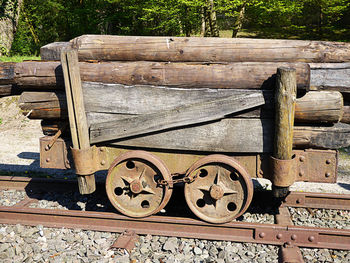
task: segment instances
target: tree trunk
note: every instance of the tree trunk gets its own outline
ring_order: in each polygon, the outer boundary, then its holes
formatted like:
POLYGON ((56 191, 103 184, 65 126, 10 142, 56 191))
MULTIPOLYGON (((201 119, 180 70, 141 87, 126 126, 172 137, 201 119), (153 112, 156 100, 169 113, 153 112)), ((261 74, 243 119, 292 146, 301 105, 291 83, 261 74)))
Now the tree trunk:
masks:
POLYGON ((219 37, 219 32, 217 24, 216 14, 215 5, 214 7, 214 2, 213 0, 209 0, 209 7, 210 17, 209 15, 210 21, 210 29, 211 33, 210 36, 213 37, 219 37))
POLYGON ((241 30, 243 23, 245 12, 246 7, 246 3, 245 1, 241 7, 238 18, 236 20, 233 26, 233 29, 232 38, 236 38, 239 31, 241 30))
POLYGON ((8 55, 9 52, 11 48, 14 37, 17 27, 20 10, 22 4, 22 0, 10 0, 8 1, 3 1, 1 5, 1 9, 4 9, 3 14, 0 13, 1 16, 0 21, 0 56, 4 55, 8 55))

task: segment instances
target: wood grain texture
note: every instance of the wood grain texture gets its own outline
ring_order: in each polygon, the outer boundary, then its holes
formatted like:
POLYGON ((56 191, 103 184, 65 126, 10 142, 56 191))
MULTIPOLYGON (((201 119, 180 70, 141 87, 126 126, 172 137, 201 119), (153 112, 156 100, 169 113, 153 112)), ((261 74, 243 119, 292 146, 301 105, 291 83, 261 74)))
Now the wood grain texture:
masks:
POLYGON ((310 65, 311 68, 310 87, 311 90, 335 90, 340 91, 346 93, 350 93, 350 63, 315 63, 310 65))
POLYGON ((67 108, 66 97, 65 93, 61 92, 23 92, 19 99, 19 106, 22 111, 23 115, 28 115, 28 118, 33 119, 68 119, 67 112, 67 108))
POLYGON ((17 95, 21 94, 21 90, 18 89, 16 85, 8 84, 6 85, 0 85, 0 97, 7 96, 17 95))
POLYGON ((63 49, 71 46, 70 42, 54 42, 43 46, 40 49, 40 54, 41 60, 52 61, 60 61, 61 57, 61 52, 63 49))
POLYGON ((308 127, 298 126, 294 127, 294 146, 298 148, 316 148, 333 149, 337 149, 350 146, 350 125, 343 123, 337 123, 330 127, 308 127))
MULTIPOLYGON (((274 123, 272 119, 224 119, 220 121, 199 125, 149 134, 141 136, 113 141, 110 145, 122 147, 151 148, 169 150, 200 151, 215 152, 259 153, 273 153, 273 143, 274 123)), ((311 148, 323 148, 336 149, 350 146, 350 125, 344 123, 340 128, 339 123, 329 127, 299 126, 294 127, 293 138, 293 146, 300 149, 311 148)))
POLYGON ((196 103, 163 111, 157 111, 153 113, 139 115, 131 118, 94 124, 90 126, 90 141, 94 143, 113 140, 143 134, 179 127, 212 121, 224 118, 226 115, 262 105, 265 103, 264 96, 260 93, 255 93, 251 94, 238 96, 236 95, 224 98, 203 102, 196 103))
MULTIPOLYGON (((118 120, 141 114, 152 113, 159 110, 167 110, 197 102, 203 102, 235 95, 246 94, 250 94, 256 92, 261 92, 265 99, 265 105, 254 109, 250 109, 226 116, 230 118, 274 118, 274 103, 273 92, 267 90, 259 91, 255 90, 225 89, 183 89, 166 87, 138 85, 132 86, 128 86, 117 84, 110 84, 83 82, 83 92, 85 109, 87 114, 89 124, 99 123, 98 122, 118 120)), ((313 91, 308 93, 304 96, 296 100, 295 123, 330 123, 337 122, 342 112, 342 98, 340 93, 335 91, 313 91)), ((32 108, 34 112, 28 118, 39 118, 37 119, 59 118, 63 119, 68 118, 65 93, 62 91, 42 92, 38 91, 27 91, 22 93, 20 106, 25 114, 32 108), (37 103, 43 103, 41 109, 37 103)))
POLYGON ((341 121, 342 123, 346 123, 350 124, 350 103, 348 103, 344 106, 343 111, 343 115, 341 121))
MULTIPOLYGON (((75 138, 73 140, 73 147, 76 149, 85 150, 90 148, 88 128, 84 105, 82 88, 80 74, 77 51, 69 48, 63 50, 61 53, 61 61, 64 74, 65 86, 67 97, 67 101, 71 133, 73 132, 75 138)), ((93 193, 96 189, 95 177, 93 173, 88 175, 77 175, 77 178, 80 194, 88 194, 93 193)))
POLYGON ((274 145, 274 149, 273 156, 278 159, 283 160, 290 160, 292 157, 293 133, 296 92, 297 89, 296 84, 296 73, 295 69, 291 68, 279 68, 277 71, 277 76, 275 96, 275 128, 274 145))
POLYGON ((297 99, 295 109, 295 122, 300 123, 334 123, 340 121, 343 115, 343 97, 341 93, 337 91, 311 91, 302 97, 297 99))
POLYGON ((210 38, 188 37, 150 37, 128 36, 90 35, 83 35, 72 40, 72 45, 79 50, 79 60, 120 60, 137 61, 141 60, 154 61, 182 61, 201 62, 205 61, 212 62, 223 62, 274 61, 272 62, 282 61, 295 62, 293 61, 312 62, 341 62, 350 61, 350 44, 346 43, 314 41, 288 40, 257 39, 239 38, 210 38))
MULTIPOLYGON (((91 63, 83 62, 79 63, 81 77, 82 81, 88 81, 108 83, 118 83, 126 85, 149 85, 168 86, 186 88, 227 88, 250 89, 273 89, 275 81, 275 74, 277 67, 286 66, 296 67, 298 74, 298 88, 305 89, 309 87, 310 75, 310 71, 309 66, 305 63, 272 63, 268 62, 264 63, 229 63, 225 64, 195 63, 175 63, 153 62, 137 61, 139 62, 111 62, 91 63)), ((24 89, 63 89, 64 87, 62 68, 59 62, 45 62, 35 61, 12 64, 0 64, 0 84, 16 84, 24 89)))

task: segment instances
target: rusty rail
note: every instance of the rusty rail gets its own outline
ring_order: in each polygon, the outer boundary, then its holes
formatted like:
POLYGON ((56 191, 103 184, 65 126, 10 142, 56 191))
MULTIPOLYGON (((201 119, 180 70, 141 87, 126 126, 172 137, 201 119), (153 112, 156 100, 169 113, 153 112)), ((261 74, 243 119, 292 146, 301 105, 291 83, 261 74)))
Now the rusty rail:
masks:
POLYGON ((153 216, 141 219, 130 218, 117 214, 105 212, 95 212, 43 209, 22 207, 0 207, 0 223, 13 224, 36 225, 41 224, 48 227, 58 227, 75 228, 99 231, 122 232, 126 229, 134 231, 139 234, 146 234, 215 240, 221 240, 279 245, 288 244, 302 247, 350 250, 350 230, 333 229, 295 226, 283 226, 271 224, 248 223, 242 222, 233 222, 226 224, 219 225, 206 223, 198 220, 192 219, 175 217, 153 216))

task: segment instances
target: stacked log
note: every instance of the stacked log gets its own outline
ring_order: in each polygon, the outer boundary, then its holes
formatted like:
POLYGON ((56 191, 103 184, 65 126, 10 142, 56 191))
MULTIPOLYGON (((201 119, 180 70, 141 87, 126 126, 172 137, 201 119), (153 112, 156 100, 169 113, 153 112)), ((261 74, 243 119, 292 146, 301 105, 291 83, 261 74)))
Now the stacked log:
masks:
MULTIPOLYGON (((163 149, 236 152, 271 152, 274 114, 273 101, 276 70, 280 67, 296 68, 297 77, 298 97, 296 103, 294 137, 294 147, 337 148, 350 145, 347 136, 350 130, 349 96, 350 92, 350 44, 316 41, 198 38, 98 36, 86 35, 77 38, 68 43, 54 43, 41 48, 42 60, 59 60, 60 48, 69 46, 78 49, 80 73, 83 85, 85 107, 90 129, 90 143, 102 142, 97 139, 96 134, 119 123, 127 123, 164 111, 170 114, 172 109, 186 109, 197 103, 205 105, 230 97, 253 94, 262 94, 265 105, 246 108, 220 116, 219 120, 212 119, 205 123, 191 123, 184 126, 173 126, 164 130, 155 130, 141 135, 139 130, 133 138, 111 137, 109 143, 119 146, 149 147, 163 149)), ((0 63, 0 86, 15 87, 23 92, 20 99, 21 109, 32 118, 43 119, 42 127, 46 134, 54 134, 67 120, 67 107, 64 89, 62 69, 59 61, 39 61, 41 62, 0 63)))

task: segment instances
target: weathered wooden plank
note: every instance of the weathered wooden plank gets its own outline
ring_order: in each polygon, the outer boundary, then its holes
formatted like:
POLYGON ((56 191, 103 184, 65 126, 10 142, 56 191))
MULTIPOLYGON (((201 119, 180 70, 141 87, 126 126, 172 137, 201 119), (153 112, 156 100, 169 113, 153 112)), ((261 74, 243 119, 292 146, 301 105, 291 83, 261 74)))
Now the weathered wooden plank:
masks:
MULTIPOLYGON (((202 125, 198 125, 141 136, 114 141, 109 144, 120 147, 127 147, 150 148, 174 150, 197 151, 220 152, 259 153, 267 152, 272 154, 273 148, 274 121, 270 119, 223 119, 223 120, 202 125)), ((336 149, 350 146, 350 125, 346 124, 339 125, 339 123, 329 127, 298 126, 294 127, 293 138, 293 146, 297 148, 325 148, 336 149)))
POLYGON ((0 85, 5 85, 14 84, 15 69, 16 63, 12 62, 4 62, 0 63, 0 85))
POLYGON ((295 110, 295 122, 300 123, 311 123, 309 122, 318 123, 333 123, 338 122, 342 118, 343 112, 343 98, 341 93, 337 91, 311 91, 302 97, 297 99, 295 110))
POLYGON ((9 84, 7 85, 0 85, 0 97, 4 96, 19 95, 21 91, 16 87, 16 85, 9 84))
POLYGON ((330 127, 308 127, 298 126, 294 127, 294 146, 300 148, 323 148, 336 149, 350 146, 350 125, 343 123, 337 123, 330 127))
POLYGON ((346 93, 350 93, 350 63, 310 63, 311 70, 310 85, 310 90, 335 90, 340 91, 346 93))
POLYGON ((67 119, 67 108, 66 97, 65 93, 61 92, 23 92, 19 99, 19 106, 23 114, 28 116, 31 119, 67 119))
POLYGON ((221 119, 226 115, 262 105, 265 103, 264 96, 260 93, 254 93, 252 94, 236 96, 236 95, 225 98, 205 102, 201 102, 164 111, 158 111, 154 113, 139 115, 131 118, 115 121, 111 121, 90 125, 90 141, 94 143, 113 140, 132 136, 154 132, 162 130, 200 123, 221 119))
MULTIPOLYGON (((265 99, 266 104, 261 107, 244 111, 229 115, 226 117, 239 118, 273 118, 273 92, 265 90, 264 91, 225 89, 184 89, 154 86, 146 86, 142 85, 128 86, 117 84, 111 84, 93 83, 83 82, 83 88, 84 104, 88 116, 88 120, 90 124, 103 121, 117 120, 140 114, 152 113, 159 110, 167 110, 197 102, 202 102, 234 95, 247 94, 257 92, 261 92, 265 99)), ((312 91, 297 100, 296 104, 295 119, 296 123, 318 123, 325 122, 330 123, 337 122, 342 112, 342 98, 340 93, 336 91, 312 91)), ((33 111, 29 118, 47 119, 50 118, 68 118, 67 114, 66 98, 63 91, 41 92, 27 91, 22 93, 20 106, 26 115, 31 109, 33 111)))
MULTIPOLYGON (((65 49, 61 53, 61 61, 64 73, 65 87, 67 98, 67 102, 71 132, 73 131, 78 136, 72 136, 74 149, 86 150, 90 148, 89 134, 87 121, 85 112, 80 74, 77 50, 65 49)), ((80 194, 88 194, 93 193, 96 189, 95 177, 93 173, 91 174, 77 175, 79 190, 80 194)))
POLYGON ((273 121, 261 119, 224 119, 220 121, 199 125, 183 127, 179 129, 165 131, 143 136, 114 141, 109 145, 145 148, 152 148, 174 150, 197 151, 220 152, 233 152, 248 153, 272 152, 273 146, 273 121))
POLYGON ((347 103, 343 108, 343 115, 341 121, 343 123, 349 123, 350 125, 350 103, 347 103))
MULTIPOLYGON (((108 83, 118 83, 128 85, 149 85, 168 86, 186 88, 227 88, 250 89, 273 89, 275 81, 275 72, 278 67, 286 66, 296 67, 298 74, 298 87, 304 89, 309 87, 310 72, 309 67, 306 63, 247 63, 210 64, 206 63, 175 63, 153 62, 137 61, 139 62, 111 62, 91 63, 83 62, 79 63, 81 77, 83 81, 88 81, 108 83)), ((4 70, 11 67, 6 64, 1 70, 2 64, 0 64, 0 70, 8 72, 2 81, 0 72, 0 84, 10 84, 14 83, 25 89, 32 88, 37 89, 41 87, 45 89, 52 88, 63 89, 63 76, 61 66, 59 62, 36 62, 35 61, 12 64, 11 69, 4 70)))
POLYGON ((73 46, 79 50, 79 60, 125 60, 172 61, 187 61, 196 62, 200 61, 217 62, 268 61, 285 61, 292 62, 296 61, 311 62, 341 62, 350 61, 350 44, 346 43, 314 41, 288 40, 259 39, 241 38, 210 38, 188 37, 150 37, 128 36, 93 35, 84 35, 71 40, 73 46))
POLYGON ((53 42, 41 47, 40 50, 40 54, 41 60, 60 61, 61 57, 60 55, 62 50, 63 49, 71 46, 71 43, 69 42, 53 42))

